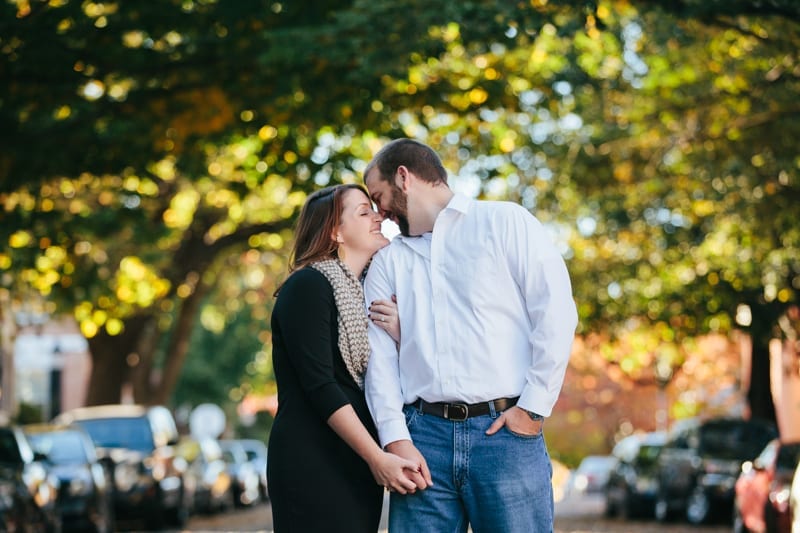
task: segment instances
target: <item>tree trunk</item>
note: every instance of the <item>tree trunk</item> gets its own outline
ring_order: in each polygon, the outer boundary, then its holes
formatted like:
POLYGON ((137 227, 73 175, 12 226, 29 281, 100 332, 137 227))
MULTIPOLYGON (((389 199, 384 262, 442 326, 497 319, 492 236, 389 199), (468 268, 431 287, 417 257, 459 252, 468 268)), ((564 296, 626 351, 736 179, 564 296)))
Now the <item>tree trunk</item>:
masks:
POLYGON ((169 344, 165 358, 162 374, 157 386, 154 388, 152 398, 154 403, 167 405, 173 392, 188 354, 190 337, 197 318, 202 301, 208 291, 208 286, 200 282, 192 294, 183 300, 176 323, 171 334, 169 344))
POLYGON ((200 283, 193 293, 183 301, 176 322, 171 332, 161 376, 154 377, 155 353, 159 337, 154 317, 142 315, 125 320, 125 327, 121 335, 111 336, 103 330, 88 341, 93 363, 87 398, 87 406, 121 402, 123 386, 130 384, 135 402, 147 405, 167 405, 176 384, 188 353, 190 337, 202 300, 209 290, 207 286, 200 283))
POLYGON ((138 364, 131 369, 131 374, 130 379, 133 391, 134 400, 138 403, 149 404, 153 394, 153 388, 152 377, 156 351, 160 336, 156 318, 152 317, 143 327, 136 344, 136 352, 138 356, 138 364))
POLYGON ((769 344, 777 317, 773 318, 768 309, 763 306, 751 307, 753 311, 753 320, 750 330, 752 345, 750 388, 746 391, 752 417, 776 422, 775 406, 773 402, 771 388, 769 344))
POLYGON ((140 316, 126 320, 123 332, 117 335, 111 336, 103 328, 93 337, 88 340, 92 361, 92 368, 86 400, 87 405, 96 405, 120 403, 122 399, 122 389, 124 384, 129 382, 131 367, 128 358, 132 353, 142 333, 143 329, 150 317, 140 316))
POLYGON ((747 396, 753 418, 759 418, 776 422, 775 408, 772 397, 771 389, 770 366, 769 340, 769 339, 753 337, 752 348, 751 379, 747 396))

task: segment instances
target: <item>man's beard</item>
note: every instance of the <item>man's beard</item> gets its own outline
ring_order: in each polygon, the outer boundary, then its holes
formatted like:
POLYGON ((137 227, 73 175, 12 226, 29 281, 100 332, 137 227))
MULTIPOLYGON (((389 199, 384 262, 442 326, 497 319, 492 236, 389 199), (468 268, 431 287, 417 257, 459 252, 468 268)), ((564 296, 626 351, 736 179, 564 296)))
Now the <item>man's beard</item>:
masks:
POLYGON ((408 219, 403 215, 396 215, 398 226, 402 235, 406 236, 410 236, 410 229, 408 219))
POLYGON ((399 187, 392 183, 392 199, 390 209, 396 220, 401 233, 404 236, 410 236, 410 227, 407 215, 407 197, 399 187))

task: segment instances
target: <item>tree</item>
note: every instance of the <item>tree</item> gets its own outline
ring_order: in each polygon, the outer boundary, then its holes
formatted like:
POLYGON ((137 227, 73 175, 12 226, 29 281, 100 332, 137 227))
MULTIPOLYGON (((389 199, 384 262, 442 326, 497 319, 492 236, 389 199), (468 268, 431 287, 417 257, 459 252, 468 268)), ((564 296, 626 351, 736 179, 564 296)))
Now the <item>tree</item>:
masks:
POLYGON ((420 116, 406 116, 406 130, 453 151, 450 161, 468 187, 488 197, 514 198, 530 208, 570 242, 570 263, 580 307, 582 332, 610 330, 621 333, 643 324, 657 342, 641 344, 641 353, 606 353, 630 373, 639 372, 644 364, 680 366, 689 350, 683 344, 691 336, 746 328, 754 339, 750 399, 753 415, 774 419, 769 382, 767 344, 779 316, 798 300, 798 171, 796 150, 798 81, 795 51, 798 45, 798 5, 788 2, 733 2, 727 3, 677 2, 662 9, 650 2, 600 2, 583 21, 580 17, 556 17, 541 27, 512 26, 515 47, 466 45, 456 29, 445 53, 437 62, 422 61, 395 84, 415 87, 414 98, 420 107, 436 99, 423 89, 435 82, 462 87, 462 93, 448 93, 449 100, 420 116))
POLYGON ((386 76, 404 71, 409 55, 434 56, 443 48, 447 24, 462 25, 475 17, 468 37, 478 42, 493 40, 519 6, 499 7, 492 1, 462 5, 445 2, 426 3, 414 20, 403 16, 408 8, 389 2, 318 2, 312 5, 286 5, 256 0, 231 3, 163 0, 141 4, 22 1, 3 4, 0 31, 3 36, 0 99, 0 178, 4 209, 0 238, 10 246, 0 257, 4 287, 18 297, 29 286, 48 298, 48 310, 73 312, 89 342, 94 364, 88 403, 117 402, 123 382, 131 382, 138 401, 162 403, 168 399, 187 354, 189 334, 204 300, 222 276, 231 274, 230 259, 256 254, 272 280, 280 267, 293 218, 307 191, 333 181, 351 181, 377 135, 398 131, 392 100, 402 104, 406 93, 385 85, 386 76), (159 338, 170 338, 162 361, 157 361, 159 338), (366 131, 365 140, 357 139, 356 131, 366 131))
POLYGON ((709 10, 709 3, 686 2, 644 12, 636 23, 641 26, 640 49, 632 48, 648 70, 633 80, 640 86, 634 91, 607 87, 601 99, 608 133, 597 136, 591 160, 603 162, 599 188, 583 187, 589 198, 583 208, 584 216, 599 223, 579 238, 585 267, 599 270, 601 293, 596 306, 589 314, 605 320, 625 314, 639 316, 664 325, 665 342, 688 334, 746 328, 753 340, 752 373, 748 395, 753 416, 774 419, 769 383, 769 339, 774 335, 778 317, 798 300, 798 195, 800 183, 793 137, 798 134, 796 98, 800 85, 796 69, 792 72, 800 20, 798 6, 780 2, 767 5, 748 2, 726 3, 725 9, 709 10), (625 193, 636 185, 636 199, 625 193), (597 259, 601 257, 605 268, 598 269, 597 259), (593 213, 606 213, 605 221, 593 213))
MULTIPOLYGON (((4 124, 0 158, 4 210, 0 238, 12 246, 0 256, 5 288, 17 283, 35 287, 61 309, 74 310, 90 340, 97 371, 90 402, 113 400, 133 363, 137 397, 158 402, 167 399, 186 355, 188 334, 203 303, 226 315, 221 281, 259 270, 268 288, 281 268, 293 216, 309 190, 330 182, 353 181, 382 137, 413 136, 440 147, 458 187, 485 197, 515 199, 533 211, 566 241, 584 331, 627 330, 635 317, 655 335, 672 365, 682 364, 681 339, 746 323, 747 309, 754 338, 774 324, 774 317, 797 299, 797 160, 792 142, 797 128, 797 7, 790 0, 668 3, 637 1, 496 3, 345 1, 292 6, 253 0, 235 3, 158 1, 143 5, 18 2, 2 6, 2 76, 12 81, 0 89, 0 119, 4 124), (163 364, 155 360, 158 337, 173 328, 163 364), (153 391, 151 373, 158 366, 164 373, 153 391)), ((753 412, 769 417, 762 357, 754 355, 753 412)), ((625 368, 653 364, 651 355, 625 358, 625 368)))

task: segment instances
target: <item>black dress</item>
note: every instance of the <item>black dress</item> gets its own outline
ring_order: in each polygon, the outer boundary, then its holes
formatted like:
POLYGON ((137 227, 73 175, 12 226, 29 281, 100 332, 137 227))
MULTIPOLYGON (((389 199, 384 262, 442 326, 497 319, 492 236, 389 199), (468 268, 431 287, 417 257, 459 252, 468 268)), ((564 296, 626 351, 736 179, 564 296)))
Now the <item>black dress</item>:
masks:
POLYGON ((272 315, 273 366, 278 389, 278 408, 269 439, 268 482, 275 533, 312 533, 316 532, 375 533, 379 526, 384 488, 376 483, 367 464, 325 422, 334 411, 349 403, 368 430, 377 441, 377 434, 364 395, 348 372, 338 348, 338 315, 331 285, 322 273, 307 267, 292 274, 280 290, 272 315))

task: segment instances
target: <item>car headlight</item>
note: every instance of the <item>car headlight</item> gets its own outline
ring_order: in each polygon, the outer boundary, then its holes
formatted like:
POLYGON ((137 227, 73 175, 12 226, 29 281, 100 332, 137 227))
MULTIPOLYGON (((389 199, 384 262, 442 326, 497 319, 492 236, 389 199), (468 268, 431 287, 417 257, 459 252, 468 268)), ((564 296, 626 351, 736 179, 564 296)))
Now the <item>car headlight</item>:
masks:
POLYGON ((575 478, 574 483, 574 487, 579 491, 583 491, 587 489, 589 482, 588 477, 582 474, 578 474, 575 478))
POLYGON ((137 469, 132 465, 125 463, 116 465, 114 479, 116 488, 120 491, 126 492, 132 489, 136 484, 139 477, 137 469))
POLYGON ((641 493, 648 492, 655 492, 657 487, 655 479, 641 478, 636 481, 635 485, 637 491, 641 493))
POLYGON ((57 497, 55 491, 51 485, 44 483, 39 485, 34 496, 34 499, 37 505, 41 508, 47 507, 50 503, 55 501, 57 497))
POLYGON ((161 463, 158 463, 153 466, 152 471, 152 476, 154 480, 159 481, 163 480, 166 476, 166 469, 165 465, 161 463))
POLYGON ((92 483, 87 479, 83 477, 79 477, 70 481, 68 491, 70 496, 82 496, 85 494, 90 494, 92 491, 92 483))
POLYGON ((45 481, 48 475, 42 466, 34 463, 35 464, 29 464, 24 467, 22 474, 22 478, 24 483, 30 490, 34 490, 34 488, 45 481))

